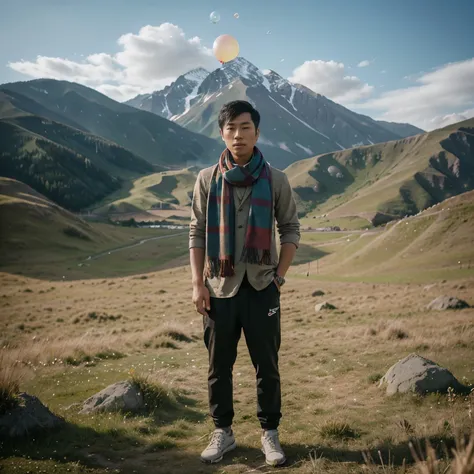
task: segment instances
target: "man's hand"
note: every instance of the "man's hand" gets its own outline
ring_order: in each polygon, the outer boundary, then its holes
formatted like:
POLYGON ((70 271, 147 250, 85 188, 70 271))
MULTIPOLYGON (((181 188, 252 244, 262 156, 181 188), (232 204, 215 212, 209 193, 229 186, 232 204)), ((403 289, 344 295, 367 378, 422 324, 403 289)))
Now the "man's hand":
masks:
POLYGON ((210 294, 208 288, 202 283, 193 285, 193 295, 192 300, 196 308, 197 312, 203 315, 208 316, 207 310, 208 312, 210 309, 210 294))
POLYGON ((277 288, 280 293, 281 289, 281 288, 279 284, 276 279, 277 278, 273 278, 273 281, 277 288))

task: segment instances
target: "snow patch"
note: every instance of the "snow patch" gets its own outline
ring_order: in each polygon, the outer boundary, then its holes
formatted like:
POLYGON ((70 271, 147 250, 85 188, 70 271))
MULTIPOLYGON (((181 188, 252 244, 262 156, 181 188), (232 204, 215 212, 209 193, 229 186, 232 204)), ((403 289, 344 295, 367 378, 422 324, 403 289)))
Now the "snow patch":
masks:
POLYGON ((190 108, 190 101, 197 96, 198 88, 199 90, 200 83, 196 85, 188 96, 186 96, 185 101, 185 109, 183 113, 184 115, 190 108))
POLYGON ((276 146, 273 142, 267 139, 261 135, 260 134, 258 141, 259 143, 270 146, 276 146))
POLYGON ((296 89, 292 84, 291 86, 291 95, 289 100, 290 106, 291 104, 293 108, 296 112, 297 110, 293 103, 294 98, 296 90, 296 89))
POLYGON ((271 92, 271 87, 270 83, 268 79, 265 75, 262 75, 262 79, 263 79, 262 85, 270 92, 271 92))
POLYGON ((33 86, 30 86, 30 88, 36 91, 41 92, 47 95, 50 93, 46 90, 37 88, 33 86))
POLYGON ((207 76, 210 75, 208 71, 202 68, 197 68, 190 71, 184 75, 184 78, 190 81, 202 83, 207 76))
POLYGON ((297 146, 304 151, 309 154, 313 156, 314 156, 314 154, 312 150, 298 143, 295 143, 296 147, 297 146))
POLYGON ((304 121, 299 118, 293 114, 287 109, 280 104, 274 99, 270 96, 268 97, 273 101, 280 107, 295 118, 296 119, 308 128, 312 130, 322 136, 330 140, 330 138, 321 132, 316 129, 312 127, 304 121))
POLYGON ((280 146, 278 147, 288 152, 293 153, 286 144, 285 142, 280 142, 278 145, 280 146))
POLYGON ((168 119, 168 118, 172 116, 172 114, 168 106, 167 99, 166 95, 164 98, 164 106, 162 110, 162 115, 163 113, 164 117, 168 119))

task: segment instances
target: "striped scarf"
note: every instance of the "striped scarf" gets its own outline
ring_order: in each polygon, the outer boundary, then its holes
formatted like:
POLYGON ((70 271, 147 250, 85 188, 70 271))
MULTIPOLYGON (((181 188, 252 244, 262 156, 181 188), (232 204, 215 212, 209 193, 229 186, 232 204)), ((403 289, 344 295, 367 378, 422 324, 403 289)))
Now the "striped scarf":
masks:
POLYGON ((252 185, 250 209, 244 247, 241 257, 241 261, 253 264, 271 264, 271 250, 273 219, 273 203, 270 168, 259 149, 255 147, 252 157, 247 164, 241 167, 236 165, 229 150, 224 150, 213 172, 211 180, 207 206, 207 257, 205 269, 205 276, 209 278, 234 276, 235 228, 235 210, 233 192, 233 186, 246 187, 252 185))

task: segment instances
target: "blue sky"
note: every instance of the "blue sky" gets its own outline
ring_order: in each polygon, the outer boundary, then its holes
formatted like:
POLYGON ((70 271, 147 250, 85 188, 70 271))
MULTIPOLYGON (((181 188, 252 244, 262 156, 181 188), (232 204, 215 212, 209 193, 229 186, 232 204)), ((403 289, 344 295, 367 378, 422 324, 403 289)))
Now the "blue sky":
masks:
POLYGON ((209 52, 215 37, 225 33, 235 36, 240 43, 240 54, 261 69, 273 69, 284 77, 304 84, 353 110, 383 119, 410 122, 427 129, 474 115, 474 2, 466 0, 378 0, 244 0, 236 2, 200 0, 94 0, 0 0, 2 13, 0 20, 0 83, 43 77, 73 80, 94 87, 118 100, 125 100, 138 93, 161 88, 183 72, 200 65, 210 69, 220 66, 209 52), (209 13, 216 10, 222 18, 217 25, 209 22, 209 13), (370 64, 359 68, 362 61, 370 64), (196 36, 201 41, 189 41, 196 36), (232 17, 237 11, 239 19, 232 17))

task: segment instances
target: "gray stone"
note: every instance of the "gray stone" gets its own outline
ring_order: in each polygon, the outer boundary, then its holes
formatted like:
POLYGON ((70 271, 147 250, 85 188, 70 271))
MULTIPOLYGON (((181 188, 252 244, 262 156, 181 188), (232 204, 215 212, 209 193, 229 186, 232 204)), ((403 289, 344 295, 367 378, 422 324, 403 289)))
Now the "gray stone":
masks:
POLYGON ((54 428, 64 423, 64 419, 54 414, 36 397, 23 392, 18 395, 19 405, 0 417, 0 437, 19 437, 31 434, 40 431, 54 428))
POLYGON ((315 311, 318 312, 324 310, 333 310, 337 308, 333 305, 327 302, 323 302, 315 305, 315 311))
POLYGON ((414 353, 412 353, 392 366, 380 381, 379 386, 387 385, 386 392, 389 395, 411 392, 422 395, 439 392, 445 394, 450 386, 456 393, 469 393, 470 389, 459 382, 450 371, 425 358, 414 353))
POLYGON ((121 381, 107 387, 101 391, 85 400, 82 408, 79 413, 84 414, 99 412, 114 412, 119 411, 130 412, 134 412, 138 411, 144 407, 144 398, 142 393, 140 393, 138 387, 130 381, 121 381))
POLYGON ((428 304, 427 309, 434 310, 438 310, 459 309, 468 308, 470 307, 468 303, 455 297, 447 296, 440 296, 428 304))

